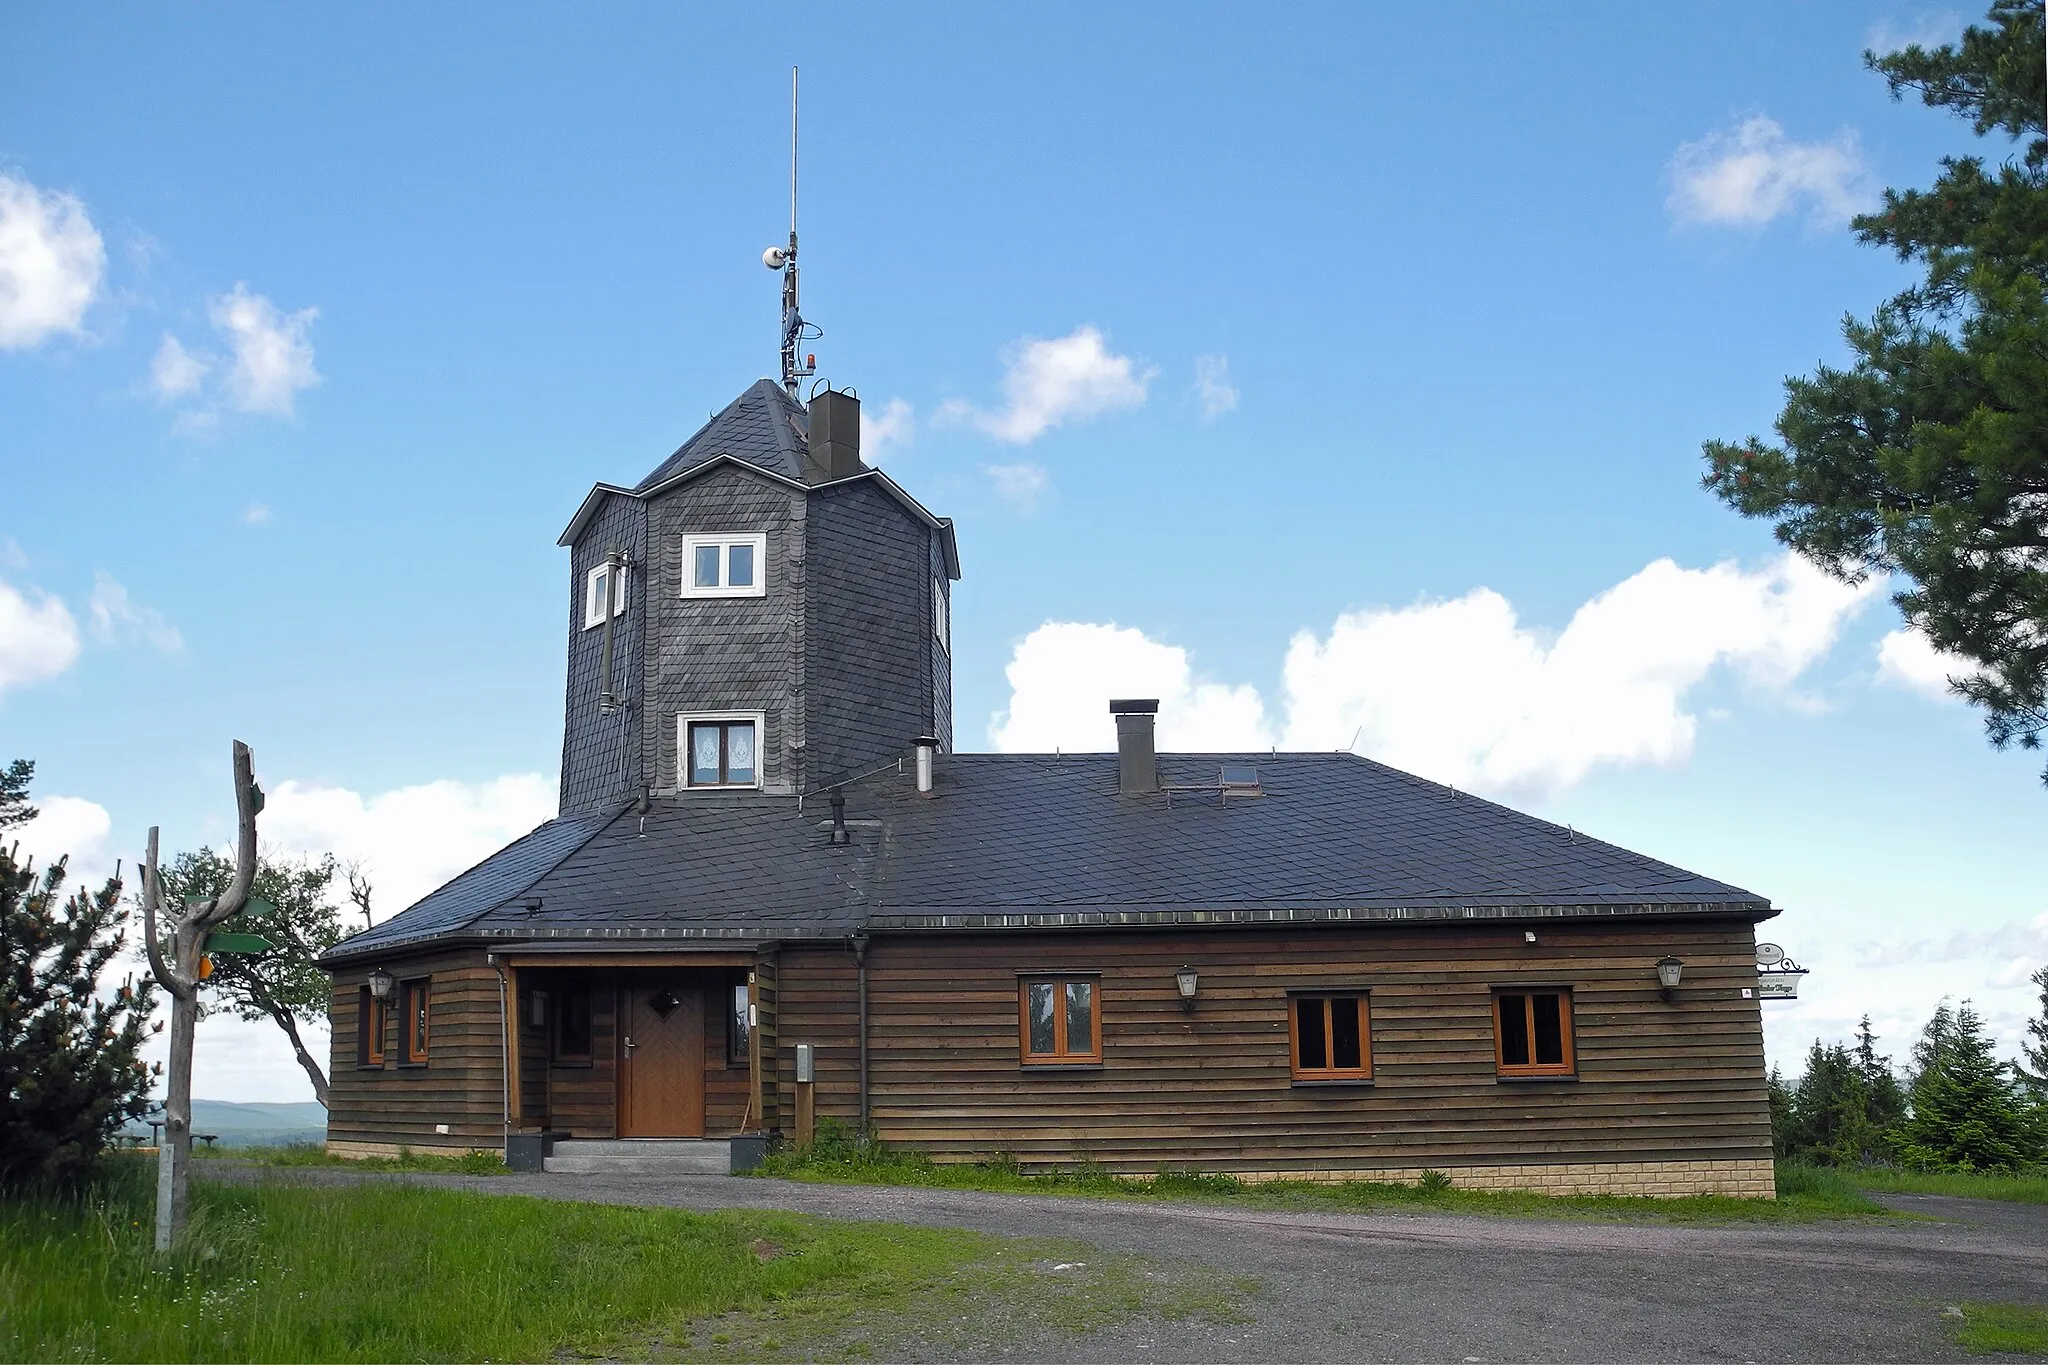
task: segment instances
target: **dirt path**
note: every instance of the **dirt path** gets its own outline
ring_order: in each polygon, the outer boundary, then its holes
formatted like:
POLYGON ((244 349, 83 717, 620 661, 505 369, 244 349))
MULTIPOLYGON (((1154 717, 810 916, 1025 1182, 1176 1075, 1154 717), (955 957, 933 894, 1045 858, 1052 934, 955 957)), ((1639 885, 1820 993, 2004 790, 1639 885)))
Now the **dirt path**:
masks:
POLYGON ((1212 1206, 706 1177, 370 1175, 310 1167, 299 1171, 237 1171, 233 1178, 395 1179, 502 1194, 692 1209, 778 1209, 832 1217, 967 1228, 1008 1236, 1071 1239, 1164 1265, 1191 1264, 1256 1281, 1244 1323, 1134 1319, 1061 1343, 984 1354, 1092 1359, 1315 1360, 1936 1360, 1964 1358, 1942 1310, 1969 1300, 2048 1304, 2048 1207, 1897 1196, 1884 1202, 1943 1221, 1722 1226, 1627 1224, 1446 1215, 1275 1212, 1212 1206))

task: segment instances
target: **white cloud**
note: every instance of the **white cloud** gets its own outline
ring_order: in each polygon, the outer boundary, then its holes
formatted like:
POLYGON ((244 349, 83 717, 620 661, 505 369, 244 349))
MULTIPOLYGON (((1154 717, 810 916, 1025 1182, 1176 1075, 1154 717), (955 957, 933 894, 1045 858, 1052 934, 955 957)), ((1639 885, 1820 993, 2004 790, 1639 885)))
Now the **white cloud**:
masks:
POLYGON ((943 417, 965 418, 996 439, 1013 444, 1026 444, 1068 420, 1084 420, 1112 411, 1141 406, 1157 370, 1139 367, 1131 357, 1112 353, 1098 328, 1084 324, 1067 336, 1055 339, 1023 338, 1004 350, 1005 373, 1001 382, 1004 407, 987 413, 955 399, 940 410, 943 417))
POLYGON ((99 292, 106 261, 105 245, 81 201, 68 193, 41 190, 23 178, 0 171, 0 349, 26 349, 56 333, 81 333, 85 314, 99 292))
POLYGON ((1948 679, 1970 677, 1979 672, 1976 664, 1969 659, 1937 649, 1925 635, 1911 627, 1887 633, 1879 643, 1877 676, 1879 680, 1940 700, 1960 700, 1950 687, 1948 679))
POLYGON ((366 798, 353 790, 286 781, 270 795, 260 823, 265 842, 313 856, 331 851, 343 862, 360 860, 375 886, 374 904, 380 921, 403 909, 458 874, 555 815, 558 796, 553 782, 537 774, 516 774, 477 784, 445 780, 392 790, 366 798))
POLYGON ((271 510, 267 505, 260 502, 253 502, 245 508, 243 515, 244 524, 257 525, 265 523, 270 519, 272 514, 271 510))
POLYGON ((1239 400, 1239 394, 1229 377, 1228 359, 1223 354, 1198 356, 1195 362, 1197 392, 1205 420, 1212 420, 1236 408, 1239 400))
POLYGON ((28 555, 19 542, 10 536, 0 537, 0 569, 19 571, 26 569, 29 565, 28 555))
POLYGON ((141 641, 167 653, 183 650, 182 636, 161 612, 134 602, 123 585, 106 572, 96 573, 94 588, 89 601, 89 610, 96 640, 103 644, 122 644, 141 641))
POLYGON ((901 398, 890 398, 876 414, 863 407, 860 420, 862 458, 873 463, 886 451, 910 444, 915 435, 915 418, 913 406, 901 398))
POLYGON ((151 385, 159 398, 169 402, 198 392, 210 368, 208 361, 188 351, 176 337, 166 333, 151 365, 151 385))
POLYGON ((1049 485, 1049 477, 1044 467, 1028 462, 985 466, 985 472, 998 495, 1015 509, 1028 513, 1035 510, 1039 500, 1049 485))
POLYGON ((1910 46, 1918 46, 1929 49, 1952 43, 1961 36, 1965 26, 1963 18, 1953 10, 1922 11, 1909 20, 1896 21, 1884 18, 1871 27, 1866 36, 1866 48, 1881 54, 1891 53, 1910 46))
POLYGON ((232 364, 223 380, 223 394, 229 406, 241 411, 282 416, 293 415, 296 394, 321 382, 322 377, 316 372, 309 330, 319 311, 312 307, 283 315, 267 297, 250 293, 245 283, 238 283, 232 292, 212 299, 209 309, 210 320, 231 346, 232 364))
MULTIPOLYGON (((1752 687, 1788 698, 1797 679, 1831 647, 1843 623, 1867 602, 1878 586, 1847 587, 1789 554, 1754 572, 1726 563, 1695 571, 1662 559, 1584 604, 1553 640, 1521 624, 1507 599, 1483 587, 1455 600, 1344 613, 1324 637, 1305 630, 1292 640, 1283 665, 1281 747, 1324 751, 1354 744, 1358 751, 1441 782, 1506 795, 1537 796, 1572 786, 1596 767, 1679 763, 1691 755, 1700 722, 1687 706, 1687 694, 1720 667, 1752 687)), ((1018 646, 1010 667, 1011 704, 991 722, 991 739, 998 749, 1088 748, 1106 744, 1106 701, 1112 694, 1162 697, 1161 744, 1175 748, 1177 733, 1203 748, 1258 748, 1272 742, 1258 693, 1197 679, 1184 651, 1114 627, 1048 622, 1018 646)))
POLYGON ((1670 165, 1673 187, 1667 206, 1681 221, 1758 226, 1805 206, 1816 223, 1841 223, 1875 201, 1855 132, 1847 130, 1831 142, 1801 142, 1788 137, 1778 122, 1758 114, 1732 128, 1680 146, 1670 165))
POLYGON ((66 796, 32 796, 31 804, 38 810, 37 818, 3 836, 9 843, 18 842, 21 855, 34 857, 38 867, 45 867, 58 858, 69 857, 67 892, 84 886, 97 889, 111 869, 111 860, 107 856, 112 819, 105 808, 89 800, 66 796))
POLYGON ((63 601, 34 589, 20 590, 0 580, 0 695, 9 687, 27 685, 59 675, 72 666, 81 651, 78 625, 63 601))
POLYGON ((1002 752, 1104 751, 1115 748, 1114 725, 1106 706, 1112 697, 1159 698, 1159 742, 1162 749, 1186 751, 1237 751, 1267 747, 1272 742, 1256 688, 1227 686, 1196 677, 1186 650, 1152 640, 1137 629, 1101 624, 1046 622, 1020 641, 1005 672, 1012 691, 1009 709, 991 718, 990 740, 1002 752))

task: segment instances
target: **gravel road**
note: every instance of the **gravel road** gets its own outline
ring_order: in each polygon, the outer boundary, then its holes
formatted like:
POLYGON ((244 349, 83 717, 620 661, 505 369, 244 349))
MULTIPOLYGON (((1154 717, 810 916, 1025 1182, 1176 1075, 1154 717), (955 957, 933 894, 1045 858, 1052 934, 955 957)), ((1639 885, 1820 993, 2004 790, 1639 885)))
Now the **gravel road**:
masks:
POLYGON ((1069 1341, 996 1354, 1083 1360, 1803 1361, 1964 1359, 1942 1310, 1973 1299, 2048 1305, 2048 1206, 1888 1195, 1883 1201, 1926 1221, 1705 1227, 1421 1214, 1282 1213, 1221 1207, 708 1177, 370 1175, 309 1167, 261 1177, 333 1181, 399 1179, 499 1194, 699 1210, 778 1209, 825 1216, 976 1229, 1000 1235, 1068 1238, 1163 1263, 1196 1263, 1259 1281, 1247 1325, 1137 1320, 1069 1341))

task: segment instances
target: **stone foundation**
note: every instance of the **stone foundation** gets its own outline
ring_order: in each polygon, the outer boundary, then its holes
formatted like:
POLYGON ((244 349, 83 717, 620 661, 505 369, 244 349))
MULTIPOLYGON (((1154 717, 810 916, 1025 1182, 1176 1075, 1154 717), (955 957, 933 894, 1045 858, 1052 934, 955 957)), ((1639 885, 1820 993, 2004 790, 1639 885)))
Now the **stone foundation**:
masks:
POLYGON ((473 1150, 502 1151, 502 1141, 456 1142, 414 1142, 402 1144, 393 1143, 329 1139, 324 1148, 329 1155, 346 1159, 383 1158, 396 1159, 408 1151, 417 1155, 458 1156, 473 1150))
MULTIPOLYGON (((1484 1166, 1440 1166, 1455 1188, 1496 1191, 1525 1191, 1549 1195, 1602 1195, 1668 1197, 1711 1195, 1775 1199, 1774 1167, 1769 1158, 1654 1162, 1572 1163, 1484 1166)), ((1230 1172, 1246 1182, 1289 1180, 1331 1184, 1350 1181, 1419 1184, 1426 1167, 1314 1171, 1230 1172)))

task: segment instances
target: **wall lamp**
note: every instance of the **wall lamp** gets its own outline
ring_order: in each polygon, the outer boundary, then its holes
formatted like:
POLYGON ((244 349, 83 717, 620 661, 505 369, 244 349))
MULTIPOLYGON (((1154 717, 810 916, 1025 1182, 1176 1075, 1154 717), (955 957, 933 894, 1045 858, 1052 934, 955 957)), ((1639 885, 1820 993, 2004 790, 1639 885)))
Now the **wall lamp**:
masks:
POLYGON ((1680 958, 1668 956, 1656 962, 1656 970, 1659 984, 1667 997, 1679 985, 1684 964, 1680 958))
POLYGON ((1192 1010, 1198 987, 1198 974, 1191 966, 1184 966, 1175 973, 1175 982, 1178 993, 1185 1006, 1192 1010))
POLYGON ((366 980, 373 998, 380 1003, 388 1003, 396 983, 393 975, 381 967, 372 971, 366 980))

